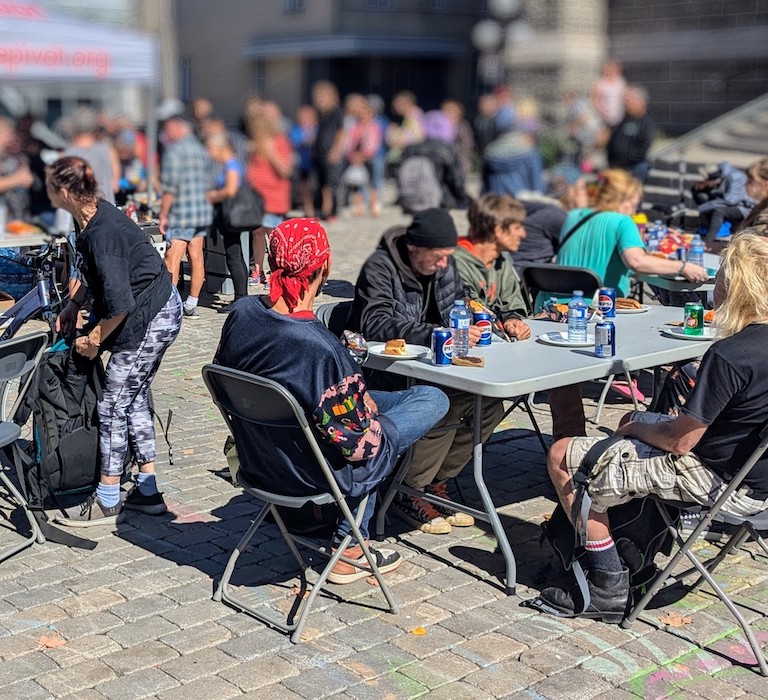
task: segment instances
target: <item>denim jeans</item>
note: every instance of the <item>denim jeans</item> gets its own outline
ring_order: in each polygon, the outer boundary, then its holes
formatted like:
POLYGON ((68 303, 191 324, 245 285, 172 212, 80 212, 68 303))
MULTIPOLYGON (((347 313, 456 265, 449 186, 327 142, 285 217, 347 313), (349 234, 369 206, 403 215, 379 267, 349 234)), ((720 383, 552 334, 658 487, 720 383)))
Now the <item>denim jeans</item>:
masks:
MULTIPOLYGON (((450 405, 446 394, 436 387, 418 385, 406 390, 393 392, 377 391, 369 391, 370 397, 377 403, 379 415, 385 415, 396 427, 399 435, 398 454, 402 453, 427 433, 448 411, 450 405)), ((360 526, 361 535, 367 540, 369 536, 368 526, 374 512, 376 500, 375 489, 370 495, 360 526)), ((349 524, 343 519, 338 525, 333 542, 337 545, 350 530, 349 524)), ((346 499, 351 511, 356 516, 362 497, 346 499)))

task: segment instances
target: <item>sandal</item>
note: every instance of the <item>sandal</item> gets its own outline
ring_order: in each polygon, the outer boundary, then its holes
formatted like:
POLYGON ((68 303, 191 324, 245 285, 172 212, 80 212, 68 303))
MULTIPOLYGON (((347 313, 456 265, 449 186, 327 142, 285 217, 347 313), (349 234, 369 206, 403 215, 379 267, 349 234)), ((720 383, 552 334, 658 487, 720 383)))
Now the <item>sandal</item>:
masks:
MULTIPOLYGON (((353 560, 357 566, 353 566, 342 561, 339 561, 329 575, 327 580, 331 583, 339 585, 347 584, 372 575, 368 562, 362 553, 359 557, 353 560), (343 573, 336 570, 340 567, 353 570, 347 573, 343 573)), ((403 560, 400 554, 394 550, 384 549, 379 550, 369 546, 369 550, 375 559, 379 572, 383 574, 390 572, 398 568, 401 564, 403 560)))
POLYGON ((645 395, 641 392, 637 386, 637 381, 633 379, 631 387, 627 385, 627 381, 615 380, 611 383, 610 389, 629 399, 635 398, 639 402, 645 401, 645 395))

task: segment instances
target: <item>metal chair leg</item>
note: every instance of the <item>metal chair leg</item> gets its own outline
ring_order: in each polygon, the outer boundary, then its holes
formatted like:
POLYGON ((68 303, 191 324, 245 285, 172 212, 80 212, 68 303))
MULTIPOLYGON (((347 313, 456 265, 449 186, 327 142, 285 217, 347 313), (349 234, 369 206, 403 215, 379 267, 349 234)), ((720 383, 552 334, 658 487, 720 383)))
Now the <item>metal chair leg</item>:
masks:
POLYGON ((263 520, 270 508, 270 504, 265 504, 254 520, 249 528, 240 540, 233 551, 228 560, 223 574, 218 586, 213 596, 213 600, 219 602, 223 600, 235 604, 234 600, 228 595, 228 585, 235 568, 236 563, 240 555, 261 524, 263 520))
POLYGON ((21 542, 8 548, 0 554, 0 562, 5 560, 31 546, 36 542, 44 542, 45 540, 32 513, 29 509, 26 501, 8 477, 4 472, 2 467, 0 467, 0 481, 6 487, 10 494, 12 500, 22 509, 30 527, 31 534, 21 542))

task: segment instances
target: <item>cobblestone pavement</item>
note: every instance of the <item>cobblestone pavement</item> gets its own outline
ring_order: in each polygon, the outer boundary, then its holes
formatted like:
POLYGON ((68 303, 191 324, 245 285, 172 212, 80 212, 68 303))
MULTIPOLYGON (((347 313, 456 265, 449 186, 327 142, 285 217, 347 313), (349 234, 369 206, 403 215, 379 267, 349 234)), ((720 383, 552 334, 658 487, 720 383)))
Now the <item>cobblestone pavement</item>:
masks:
MULTIPOLYGON (((559 571, 547 546, 539 546, 539 525, 553 507, 553 492, 546 477, 543 454, 524 415, 515 411, 498 429, 487 452, 487 479, 518 558, 518 595, 506 598, 501 588, 502 560, 493 538, 483 526, 455 530, 450 536, 432 536, 410 532, 396 519, 389 523, 388 538, 408 561, 389 577, 402 609, 398 616, 383 612, 380 592, 364 580, 322 596, 308 620, 303 644, 292 646, 285 636, 211 599, 212 587, 223 570, 225 560, 254 513, 254 505, 228 482, 222 450, 226 430, 202 383, 200 368, 212 358, 224 316, 202 307, 199 321, 185 321, 180 336, 166 358, 153 388, 160 416, 174 409, 172 436, 176 459, 172 468, 161 455, 159 479, 172 511, 164 518, 131 513, 115 532, 100 528, 86 532, 100 541, 92 552, 52 544, 36 545, 0 565, 0 698, 134 699, 317 698, 483 698, 500 697, 549 699, 700 697, 709 698, 768 697, 768 682, 734 662, 751 658, 724 607, 706 592, 691 594, 672 608, 692 615, 692 623, 679 630, 684 639, 640 622, 630 631, 590 621, 549 619, 520 606, 520 601, 534 594, 559 571)), ((361 262, 375 245, 383 228, 403 218, 390 206, 377 220, 344 218, 328 226, 335 256, 333 277, 321 301, 348 297, 361 262)), ((268 527, 244 557, 234 583, 245 585, 257 578, 268 579, 267 600, 282 610, 292 603, 290 561, 273 525, 268 527)), ((768 569, 740 551, 720 575, 730 591, 762 613, 768 605, 768 569)), ((627 405, 616 400, 604 413, 603 427, 590 427, 595 434, 614 426, 627 405)), ((547 403, 537 402, 534 412, 546 433, 550 425, 547 403)), ((470 478, 462 477, 463 494, 470 501, 477 500, 470 478)), ((12 539, 6 521, 0 518, 0 545, 12 539)), ((599 384, 588 390, 587 410, 592 411, 599 384)), ((756 623, 763 640, 768 637, 766 620, 756 623)))

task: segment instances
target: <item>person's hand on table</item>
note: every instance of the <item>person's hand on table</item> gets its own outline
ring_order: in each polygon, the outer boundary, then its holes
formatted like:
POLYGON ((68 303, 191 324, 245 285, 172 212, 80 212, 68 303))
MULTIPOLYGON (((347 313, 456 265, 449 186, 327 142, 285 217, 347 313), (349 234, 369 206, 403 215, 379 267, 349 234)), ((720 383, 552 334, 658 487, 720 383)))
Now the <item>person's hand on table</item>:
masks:
POLYGON ((708 271, 704 268, 697 265, 686 263, 683 267, 680 273, 683 276, 689 281, 695 283, 705 283, 709 278, 708 271))
POLYGON ((525 322, 519 319, 508 319, 503 325, 505 330, 509 336, 518 340, 525 340, 531 338, 531 329, 525 322))
POLYGON ((475 346, 479 341, 482 335, 482 331, 479 327, 475 325, 471 325, 469 328, 469 343, 470 347, 475 346))

